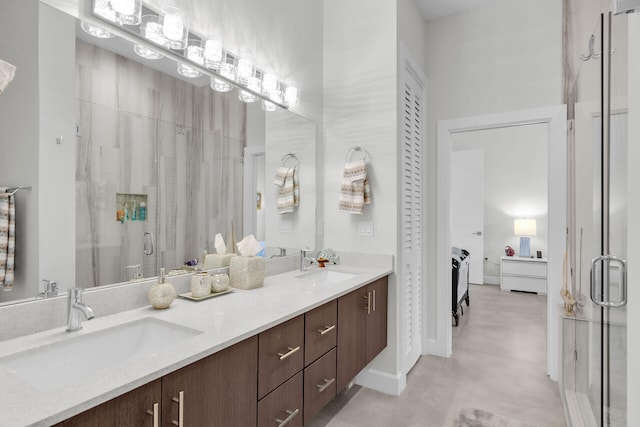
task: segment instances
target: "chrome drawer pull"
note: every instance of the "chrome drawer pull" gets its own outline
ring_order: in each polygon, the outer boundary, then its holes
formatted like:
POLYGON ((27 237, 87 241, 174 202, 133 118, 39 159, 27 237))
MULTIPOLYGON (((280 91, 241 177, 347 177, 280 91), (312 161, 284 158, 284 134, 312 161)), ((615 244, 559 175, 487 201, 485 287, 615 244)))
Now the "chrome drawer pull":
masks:
POLYGON ((373 298, 373 307, 372 311, 375 312, 376 310, 376 292, 375 288, 372 292, 373 298))
POLYGON ((322 384, 318 384, 317 387, 319 392, 322 392, 330 386, 335 380, 335 378, 330 378, 332 379, 324 379, 324 383, 322 384))
POLYGON ((285 353, 278 353, 280 360, 283 360, 287 358, 295 353, 300 350, 300 346, 298 346, 294 348, 288 347, 289 352, 285 353))
POLYGON ((151 415, 153 418, 153 427, 159 427, 159 405, 158 403, 154 403, 153 408, 153 410, 147 410, 147 414, 151 415))
POLYGON ((184 391, 180 391, 179 394, 179 398, 172 397, 172 401, 178 403, 179 405, 179 419, 178 421, 172 420, 172 425, 175 425, 179 427, 183 427, 184 423, 184 391))
POLYGON ((364 308, 367 312, 367 314, 371 314, 371 292, 368 292, 366 296, 362 297, 367 300, 367 303, 365 307, 364 308))
POLYGON ((336 325, 335 324, 330 326, 325 326, 325 329, 320 329, 317 331, 321 334, 319 335, 324 335, 334 329, 335 329, 336 325))
POLYGON ((299 408, 292 411, 290 410, 286 410, 286 413, 289 415, 283 420, 277 418, 275 421, 278 423, 278 427, 282 427, 289 423, 299 412, 299 408))

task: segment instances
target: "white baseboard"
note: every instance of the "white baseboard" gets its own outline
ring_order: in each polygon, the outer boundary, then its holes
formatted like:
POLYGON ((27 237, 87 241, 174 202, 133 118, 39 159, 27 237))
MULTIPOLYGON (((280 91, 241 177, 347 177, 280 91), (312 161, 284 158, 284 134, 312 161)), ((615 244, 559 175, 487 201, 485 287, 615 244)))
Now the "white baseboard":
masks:
POLYGON ((433 355, 441 357, 450 357, 446 354, 447 352, 444 343, 432 338, 428 338, 427 341, 426 350, 426 354, 433 355))
POLYGON ((497 285, 501 284, 500 283, 500 279, 499 276, 483 276, 483 280, 484 284, 497 285))
POLYGON ((396 396, 400 395, 406 386, 406 375, 399 373, 395 375, 369 368, 366 368, 356 376, 355 381, 358 385, 378 391, 387 394, 396 396))

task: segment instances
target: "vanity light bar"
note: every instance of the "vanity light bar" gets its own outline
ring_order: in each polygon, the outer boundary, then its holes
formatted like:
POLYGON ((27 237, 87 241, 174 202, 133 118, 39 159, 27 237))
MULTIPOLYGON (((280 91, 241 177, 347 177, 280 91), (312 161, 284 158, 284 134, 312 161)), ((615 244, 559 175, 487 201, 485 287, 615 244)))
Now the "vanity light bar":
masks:
MULTIPOLYGON (((130 41, 137 47, 136 52, 156 52, 160 56, 164 56, 177 62, 182 75, 188 77, 197 77, 202 74, 207 75, 212 79, 212 90, 215 82, 220 89, 229 85, 240 90, 240 100, 247 102, 252 102, 258 99, 263 99, 263 109, 270 111, 274 110, 276 106, 286 109, 297 107, 299 100, 299 93, 298 89, 279 80, 274 74, 266 72, 255 65, 251 59, 241 57, 220 47, 222 57, 220 62, 203 60, 195 60, 188 55, 186 42, 199 44, 203 49, 205 57, 208 44, 208 39, 188 29, 188 17, 184 16, 175 22, 175 31, 171 34, 176 37, 167 38, 163 27, 164 38, 152 37, 145 37, 146 26, 138 24, 129 24, 116 19, 112 7, 112 3, 107 0, 93 0, 92 15, 109 25, 109 31, 130 41), (182 39, 178 40, 177 33, 178 26, 184 31, 184 44, 178 44, 182 39), (228 69, 222 70, 222 63, 230 64, 233 68, 233 74, 228 69)), ((139 0, 133 0, 141 3, 141 16, 157 16, 158 23, 163 21, 163 16, 139 0)), ((208 47, 213 50, 213 45, 208 47)))

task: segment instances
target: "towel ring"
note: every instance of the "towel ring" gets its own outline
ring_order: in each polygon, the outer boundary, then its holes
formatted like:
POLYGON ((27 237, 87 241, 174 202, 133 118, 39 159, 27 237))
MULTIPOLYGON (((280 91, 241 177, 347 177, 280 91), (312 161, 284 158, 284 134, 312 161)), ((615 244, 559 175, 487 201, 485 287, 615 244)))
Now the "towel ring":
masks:
POLYGON ((281 164, 282 166, 286 166, 287 159, 288 160, 293 159, 294 161, 295 162, 293 167, 296 167, 296 169, 299 165, 299 161, 296 155, 292 153, 288 153, 284 155, 281 160, 281 164))
POLYGON ((351 162, 353 154, 357 152, 361 152, 362 156, 362 160, 367 160, 367 154, 366 150, 365 150, 359 146, 354 146, 348 150, 346 155, 345 158, 345 162, 351 162))

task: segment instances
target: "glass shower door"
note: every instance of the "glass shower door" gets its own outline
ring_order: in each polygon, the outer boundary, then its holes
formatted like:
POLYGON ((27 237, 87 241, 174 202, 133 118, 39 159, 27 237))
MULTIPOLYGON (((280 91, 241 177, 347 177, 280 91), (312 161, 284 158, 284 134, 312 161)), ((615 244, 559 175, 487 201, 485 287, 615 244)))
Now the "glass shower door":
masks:
POLYGON ((600 139, 594 151, 594 224, 593 232, 594 254, 591 264, 590 293, 591 320, 589 398, 594 419, 599 426, 626 426, 627 328, 626 302, 627 212, 627 102, 627 16, 615 16, 609 13, 602 16, 602 113, 599 126, 600 139))

